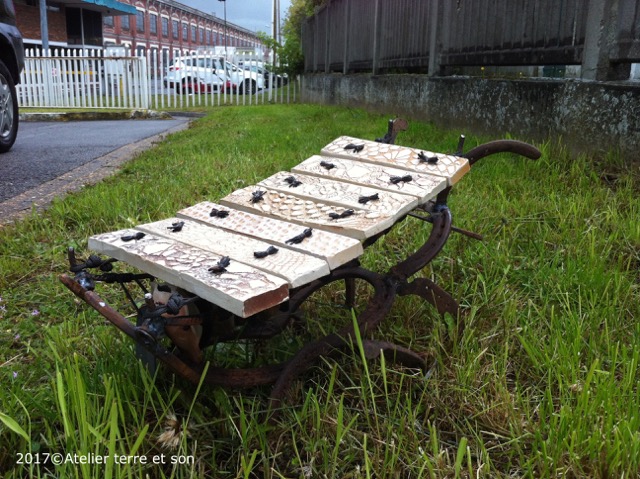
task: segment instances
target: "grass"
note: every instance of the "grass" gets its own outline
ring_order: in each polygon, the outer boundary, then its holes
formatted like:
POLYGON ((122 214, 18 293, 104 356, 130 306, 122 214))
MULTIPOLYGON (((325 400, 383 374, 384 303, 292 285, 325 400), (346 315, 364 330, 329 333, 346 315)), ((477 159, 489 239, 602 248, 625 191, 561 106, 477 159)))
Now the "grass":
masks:
MULTIPOLYGON (((440 319, 433 309, 411 298, 400 298, 379 335, 424 353, 430 366, 426 376, 379 360, 364 362, 357 341, 352 354, 326 361, 303 376, 291 390, 289 402, 276 423, 264 422, 269 387, 238 392, 195 386, 161 372, 153 377, 136 361, 132 342, 75 299, 56 279, 65 269, 65 251, 70 244, 85 254, 88 235, 168 217, 181 208, 206 199, 217 200, 231 191, 298 164, 340 134, 373 139, 386 130, 386 118, 352 109, 304 105, 267 105, 255 107, 215 109, 188 130, 175 134, 122 168, 118 175, 54 203, 46 213, 34 215, 0 231, 0 438, 0 471, 7 477, 136 477, 325 478, 416 477, 632 477, 640 471, 640 399, 638 365, 640 358, 640 212, 638 164, 623 165, 614 153, 598 157, 572 157, 560 144, 542 143, 543 158, 535 163, 506 155, 481 161, 454 189, 450 202, 456 225, 485 234, 484 243, 455 234, 425 273, 458 298, 465 309, 465 330, 458 335, 451 318, 440 319), (55 466, 44 458, 53 453, 109 456, 108 465, 67 463, 55 466), (115 464, 115 455, 147 459, 149 464, 115 464)), ((382 272, 423 241, 429 229, 408 220, 365 252, 363 264, 382 272)), ((429 124, 413 122, 397 143, 445 151, 454 150, 458 133, 439 130, 429 124)), ((103 293, 117 308, 125 304, 120 295, 106 288, 103 293)), ((280 355, 280 343, 269 354, 280 355)), ((326 327, 326 316, 316 327, 326 327)))

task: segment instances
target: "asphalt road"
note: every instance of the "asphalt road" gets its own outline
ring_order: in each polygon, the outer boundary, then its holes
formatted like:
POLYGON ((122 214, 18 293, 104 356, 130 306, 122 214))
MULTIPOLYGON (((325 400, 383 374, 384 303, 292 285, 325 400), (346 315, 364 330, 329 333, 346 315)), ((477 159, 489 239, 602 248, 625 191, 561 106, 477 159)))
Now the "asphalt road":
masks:
POLYGON ((151 146, 167 134, 186 128, 190 118, 175 118, 171 120, 129 120, 62 122, 21 122, 17 140, 11 151, 0 155, 0 226, 10 223, 33 210, 42 210, 55 198, 97 182, 115 172, 120 165, 151 146))

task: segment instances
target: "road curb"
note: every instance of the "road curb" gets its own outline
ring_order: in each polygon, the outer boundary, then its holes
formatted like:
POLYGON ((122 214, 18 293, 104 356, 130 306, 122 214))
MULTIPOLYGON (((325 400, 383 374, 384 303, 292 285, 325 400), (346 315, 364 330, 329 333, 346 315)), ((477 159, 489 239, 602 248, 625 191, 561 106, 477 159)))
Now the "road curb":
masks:
POLYGON ((46 209, 55 198, 63 197, 70 193, 78 191, 87 186, 95 184, 117 172, 121 166, 169 135, 189 128, 191 119, 163 132, 121 147, 65 173, 51 180, 0 203, 0 229, 21 219, 33 211, 41 212, 46 209))
POLYGON ((115 112, 111 111, 84 112, 82 111, 72 112, 21 112, 18 119, 22 122, 39 121, 37 122, 48 121, 87 121, 110 120, 150 119, 154 119, 161 120, 174 118, 168 113, 163 111, 147 110, 124 110, 115 112))

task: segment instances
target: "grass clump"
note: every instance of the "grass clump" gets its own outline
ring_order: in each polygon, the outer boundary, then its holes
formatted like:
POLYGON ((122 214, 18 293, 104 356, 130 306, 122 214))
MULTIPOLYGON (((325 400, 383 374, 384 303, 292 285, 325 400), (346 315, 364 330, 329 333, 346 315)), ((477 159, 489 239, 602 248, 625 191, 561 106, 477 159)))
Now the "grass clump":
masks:
MULTIPOLYGON (((75 299, 56 279, 65 269, 65 250, 70 245, 85 253, 87 236, 172 216, 179 209, 204 200, 213 200, 301 162, 341 134, 371 139, 383 135, 387 118, 352 109, 304 105, 267 105, 250 108, 220 108, 136 158, 111 179, 54 202, 48 211, 0 230, 0 378, 0 470, 7 477, 331 477, 630 477, 640 469, 640 393, 638 389, 640 294, 640 210, 638 165, 623 165, 613 153, 603 157, 571 157, 561 144, 542 144, 543 156, 537 163, 504 155, 483 160, 455 187, 449 201, 457 226, 485 234, 482 243, 454 234, 439 257, 423 273, 450 291, 466 309, 465 329, 458 334, 453 317, 442 321, 430 307, 412 298, 400 298, 378 335, 423 352, 430 366, 426 376, 383 362, 363 362, 358 343, 343 357, 320 364, 297 382, 277 423, 264 422, 269 388, 239 392, 194 387, 161 371, 154 377, 136 362, 132 342, 75 299), (163 464, 60 464, 34 461, 37 453, 84 455, 166 457, 163 464), (171 464, 170 457, 185 459, 186 464, 171 464)), ((361 260, 366 267, 382 272, 424 241, 429 228, 409 219, 369 249, 361 260)), ((439 131, 430 124, 413 122, 397 143, 438 151, 454 151, 458 132, 439 131)), ((327 327, 325 312, 318 305, 318 329, 327 327)), ((118 307, 119 296, 104 294, 118 307)))

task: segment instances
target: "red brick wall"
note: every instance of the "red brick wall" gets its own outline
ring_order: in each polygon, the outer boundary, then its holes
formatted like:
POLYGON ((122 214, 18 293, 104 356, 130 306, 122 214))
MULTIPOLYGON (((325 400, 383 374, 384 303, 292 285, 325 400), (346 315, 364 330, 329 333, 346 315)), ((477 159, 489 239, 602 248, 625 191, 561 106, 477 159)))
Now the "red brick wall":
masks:
MULTIPOLYGON (((15 5, 17 24, 25 40, 32 40, 34 39, 41 40, 40 15, 39 7, 32 7, 16 3, 15 5)), ((67 42, 66 25, 66 16, 63 6, 59 12, 47 11, 49 42, 67 42)))

